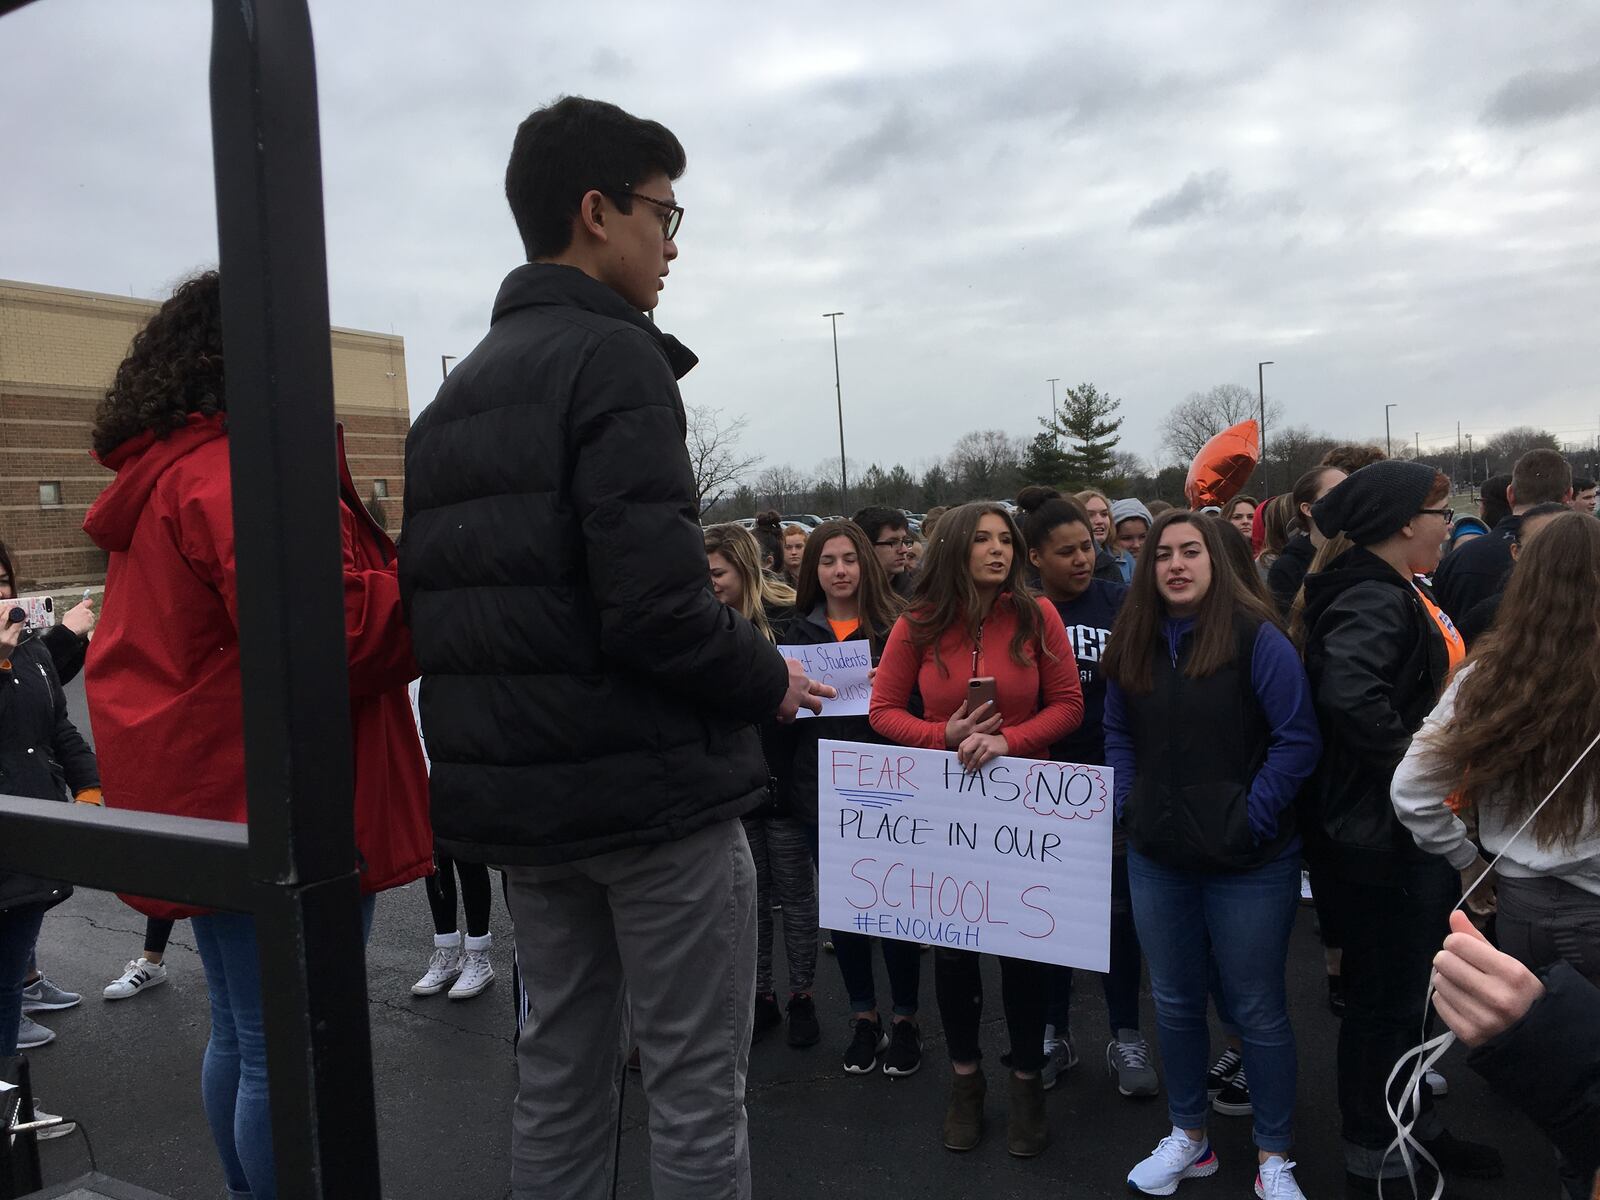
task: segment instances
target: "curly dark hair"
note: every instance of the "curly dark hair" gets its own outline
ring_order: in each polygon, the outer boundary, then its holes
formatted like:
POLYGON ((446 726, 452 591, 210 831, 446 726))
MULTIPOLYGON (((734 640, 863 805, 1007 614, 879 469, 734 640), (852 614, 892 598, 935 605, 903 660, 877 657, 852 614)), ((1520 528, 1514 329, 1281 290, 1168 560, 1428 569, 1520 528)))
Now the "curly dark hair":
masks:
POLYGON ((226 411, 219 274, 213 269, 184 280, 133 340, 128 354, 118 367, 114 381, 96 410, 92 433, 93 450, 102 459, 131 438, 152 429, 160 438, 183 426, 189 413, 208 415, 226 411))

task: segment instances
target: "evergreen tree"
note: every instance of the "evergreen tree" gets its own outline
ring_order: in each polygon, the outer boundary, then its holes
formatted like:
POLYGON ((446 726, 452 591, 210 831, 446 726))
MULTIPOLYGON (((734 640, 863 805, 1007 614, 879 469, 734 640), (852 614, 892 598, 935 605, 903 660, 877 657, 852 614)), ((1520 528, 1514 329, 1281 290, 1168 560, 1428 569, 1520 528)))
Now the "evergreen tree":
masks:
POLYGON ((1061 488, 1069 479, 1067 455, 1058 448, 1056 435, 1049 430, 1049 421, 1040 420, 1047 430, 1038 434, 1030 441, 1020 466, 1024 484, 1038 484, 1061 488))
POLYGON ((1119 440, 1118 433, 1124 418, 1111 419, 1120 406, 1120 400, 1098 390, 1095 385, 1086 382, 1067 389, 1057 419, 1047 427, 1067 441, 1065 455, 1065 474, 1072 480, 1092 484, 1102 481, 1114 471, 1114 452, 1119 440))

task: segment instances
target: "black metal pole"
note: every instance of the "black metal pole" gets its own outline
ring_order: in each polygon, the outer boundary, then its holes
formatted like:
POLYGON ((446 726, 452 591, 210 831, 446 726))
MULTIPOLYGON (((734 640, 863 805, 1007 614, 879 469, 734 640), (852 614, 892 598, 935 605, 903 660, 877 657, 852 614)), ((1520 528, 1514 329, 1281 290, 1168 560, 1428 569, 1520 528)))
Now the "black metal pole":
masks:
POLYGON ((1388 457, 1393 458, 1392 439, 1390 424, 1390 412, 1393 407, 1398 407, 1397 403, 1390 403, 1385 405, 1386 443, 1386 452, 1388 457))
POLYGON ((824 314, 831 321, 833 334, 833 348, 836 372, 836 396, 838 408, 838 422, 840 446, 841 484, 840 497, 841 515, 848 515, 847 485, 847 475, 844 427, 842 409, 842 392, 840 380, 836 318, 844 312, 832 312, 824 314))
POLYGON ((1053 377, 1047 380, 1051 385, 1052 403, 1052 444, 1058 451, 1060 447, 1060 435, 1057 427, 1059 418, 1056 389, 1056 385, 1061 377, 1053 377))
POLYGON ((356 861, 340 527, 315 64, 306 0, 214 0, 211 87, 235 532, 251 876, 262 886, 256 926, 266 988, 263 997, 276 1165, 281 1195, 323 1200, 377 1200, 381 1193, 367 1008, 364 958, 356 861))

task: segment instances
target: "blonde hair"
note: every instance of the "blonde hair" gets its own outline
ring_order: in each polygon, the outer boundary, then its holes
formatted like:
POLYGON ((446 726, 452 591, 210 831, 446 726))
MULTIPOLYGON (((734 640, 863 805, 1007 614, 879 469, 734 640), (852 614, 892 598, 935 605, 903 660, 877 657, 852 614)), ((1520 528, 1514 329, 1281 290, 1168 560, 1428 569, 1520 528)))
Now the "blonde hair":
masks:
POLYGON ((792 607, 795 601, 795 589, 762 571, 760 565, 762 552, 755 536, 738 524, 722 524, 709 527, 704 532, 704 543, 708 558, 712 553, 720 554, 734 570, 741 582, 741 595, 738 611, 770 641, 777 640, 766 611, 770 609, 792 607))

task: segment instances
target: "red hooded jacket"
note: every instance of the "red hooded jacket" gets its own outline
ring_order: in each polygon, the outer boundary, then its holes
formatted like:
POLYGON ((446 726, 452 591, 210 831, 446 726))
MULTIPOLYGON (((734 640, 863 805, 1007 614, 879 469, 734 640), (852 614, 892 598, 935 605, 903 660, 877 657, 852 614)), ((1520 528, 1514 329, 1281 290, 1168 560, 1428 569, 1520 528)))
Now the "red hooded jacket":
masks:
MULTIPOLYGON (((86 687, 106 806, 242 822, 246 819, 242 707, 230 463, 224 416, 190 416, 187 425, 159 440, 150 432, 131 439, 104 458, 117 477, 86 514, 85 532, 110 555, 104 604, 86 662, 86 687)), ((400 602, 393 544, 362 507, 344 459, 342 430, 339 439, 345 606, 355 786, 355 833, 364 893, 389 889, 430 873, 433 858, 426 770, 405 687, 417 672, 400 602)), ((163 901, 123 897, 149 916, 179 918, 200 911, 163 901)))

